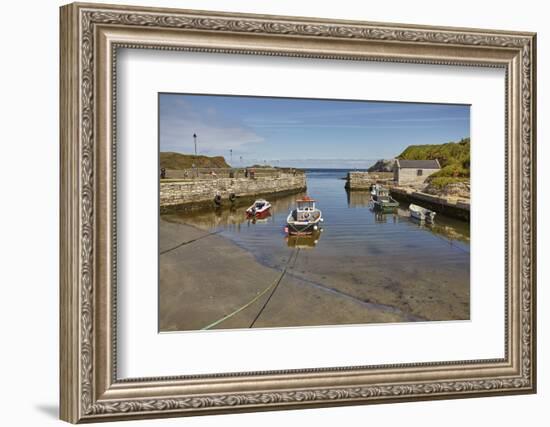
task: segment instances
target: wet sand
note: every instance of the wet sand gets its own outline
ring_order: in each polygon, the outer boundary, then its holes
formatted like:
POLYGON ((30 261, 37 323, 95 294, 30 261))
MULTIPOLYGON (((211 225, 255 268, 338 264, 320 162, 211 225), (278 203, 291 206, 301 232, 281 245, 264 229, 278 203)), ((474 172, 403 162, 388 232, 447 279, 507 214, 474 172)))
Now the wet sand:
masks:
MULTIPOLYGON (((358 282, 366 284, 366 278, 358 271, 350 274, 350 266, 312 257, 309 251, 297 248, 293 250, 283 268, 273 268, 261 264, 253 254, 214 232, 206 231, 184 223, 170 222, 160 219, 160 240, 159 329, 164 332, 202 329, 210 326, 215 329, 326 325, 399 322, 428 319, 421 316, 423 309, 413 310, 408 302, 409 292, 393 283, 381 283, 383 278, 369 280, 368 292, 360 292, 361 286, 351 286, 358 282), (236 312, 236 314, 218 323, 223 318, 236 312)), ((415 299, 431 289, 430 283, 414 290, 415 299)), ((425 300, 431 309, 441 302, 425 300)), ((456 319, 456 313, 446 313, 448 317, 456 319)))

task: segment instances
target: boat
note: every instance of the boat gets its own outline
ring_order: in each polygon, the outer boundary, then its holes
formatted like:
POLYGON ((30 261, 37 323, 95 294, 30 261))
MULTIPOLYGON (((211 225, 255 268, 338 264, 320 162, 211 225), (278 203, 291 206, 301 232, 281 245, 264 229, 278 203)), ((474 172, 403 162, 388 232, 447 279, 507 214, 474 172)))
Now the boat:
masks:
POLYGON ((300 199, 296 200, 296 206, 289 214, 287 218, 287 231, 289 235, 298 235, 311 234, 320 230, 320 224, 323 220, 321 211, 316 206, 316 201, 308 196, 305 196, 300 199))
POLYGON ((393 209, 398 207, 399 203, 395 199, 390 196, 390 191, 386 188, 379 184, 373 184, 371 191, 371 198, 375 208, 380 209, 393 209))
POLYGON ((271 204, 267 200, 263 199, 258 199, 246 210, 246 214, 247 218, 252 218, 261 219, 270 216, 271 204))
POLYGON ((411 217, 415 218, 421 221, 424 221, 432 223, 434 222, 436 214, 436 212, 430 210, 414 204, 410 204, 409 209, 411 217))

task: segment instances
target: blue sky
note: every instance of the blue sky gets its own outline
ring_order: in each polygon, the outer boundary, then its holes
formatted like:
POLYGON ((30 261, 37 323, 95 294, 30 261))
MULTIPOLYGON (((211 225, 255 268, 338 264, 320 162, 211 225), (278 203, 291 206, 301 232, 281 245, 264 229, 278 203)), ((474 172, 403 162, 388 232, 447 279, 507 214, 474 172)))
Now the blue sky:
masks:
POLYGON ((159 94, 160 128, 160 150, 192 154, 194 150, 193 133, 197 134, 198 154, 213 156, 224 156, 230 164, 230 149, 233 153, 231 165, 236 167, 265 162, 276 166, 364 168, 382 158, 388 159, 396 156, 410 144, 436 144, 459 140, 470 135, 470 106, 462 105, 379 102, 226 96, 174 94, 159 94))

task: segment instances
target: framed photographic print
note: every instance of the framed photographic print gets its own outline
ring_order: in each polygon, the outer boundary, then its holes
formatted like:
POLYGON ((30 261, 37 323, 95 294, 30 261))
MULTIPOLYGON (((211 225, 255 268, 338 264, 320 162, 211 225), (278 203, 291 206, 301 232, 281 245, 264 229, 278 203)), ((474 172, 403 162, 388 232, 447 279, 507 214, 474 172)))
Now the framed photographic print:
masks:
POLYGON ((535 122, 536 45, 534 33, 435 27, 73 3, 61 8, 61 418, 72 423, 113 420, 528 393, 536 391, 535 122))

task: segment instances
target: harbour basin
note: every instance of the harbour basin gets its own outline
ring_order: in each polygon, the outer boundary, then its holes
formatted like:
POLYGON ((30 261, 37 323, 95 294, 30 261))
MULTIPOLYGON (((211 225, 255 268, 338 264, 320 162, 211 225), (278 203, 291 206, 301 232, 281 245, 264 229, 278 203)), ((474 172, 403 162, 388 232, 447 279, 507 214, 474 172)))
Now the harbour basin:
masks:
MULTIPOLYGON (((421 223, 410 217, 407 204, 389 211, 376 211, 370 202, 370 193, 365 191, 347 191, 344 187, 347 170, 306 169, 307 196, 314 198, 324 218, 322 229, 310 236, 288 236, 285 230, 287 215, 297 199, 306 193, 269 199, 272 205, 270 217, 259 220, 246 219, 245 207, 212 209, 161 215, 161 232, 163 224, 191 226, 207 235, 222 238, 251 257, 241 263, 237 258, 226 266, 227 274, 236 276, 254 262, 274 273, 255 278, 259 283, 227 306, 212 286, 207 299, 185 293, 185 288, 177 295, 188 295, 180 300, 173 300, 174 291, 163 293, 163 288, 174 288, 174 284, 167 282, 174 274, 163 277, 163 255, 160 256, 160 305, 167 304, 166 312, 176 313, 173 304, 178 304, 182 313, 187 305, 193 304, 193 317, 181 314, 182 321, 174 318, 160 322, 160 330, 178 330, 201 329, 214 323, 213 328, 224 329, 255 327, 311 326, 331 324, 349 324, 426 321, 468 320, 470 315, 470 231, 468 222, 437 215, 434 225, 421 223), (269 284, 271 279, 277 280, 282 272, 284 276, 271 296, 271 289, 248 306, 269 284), (243 310, 218 323, 215 323, 244 306, 243 310), (217 305, 224 307, 217 311, 211 307, 217 305), (261 317, 253 321, 261 309, 261 317)), ((193 250, 209 251, 208 238, 193 250)), ((209 269, 217 260, 209 259, 204 265, 203 278, 209 269)), ((186 272, 185 255, 181 253, 181 270, 186 272)), ((170 264, 172 269, 177 268, 177 259, 170 264)), ((237 294, 243 289, 235 288, 237 294)))

